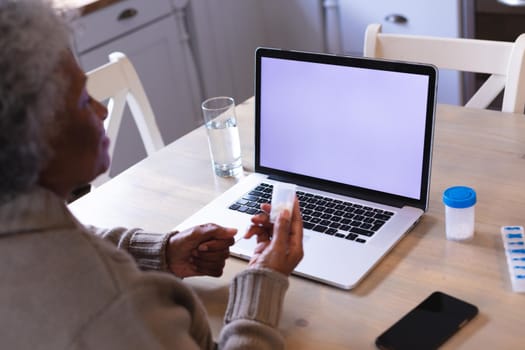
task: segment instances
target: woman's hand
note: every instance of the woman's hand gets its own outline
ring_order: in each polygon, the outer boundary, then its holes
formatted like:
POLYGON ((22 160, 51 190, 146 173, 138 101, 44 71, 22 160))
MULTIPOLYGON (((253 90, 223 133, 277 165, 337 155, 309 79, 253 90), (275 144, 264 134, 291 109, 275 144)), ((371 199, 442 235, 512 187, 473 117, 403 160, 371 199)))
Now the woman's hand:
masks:
POLYGON ((203 224, 177 233, 170 237, 167 248, 167 257, 169 269, 177 276, 181 278, 193 276, 198 276, 207 275, 217 277, 221 276, 225 265, 225 261, 229 256, 229 247, 234 244, 234 236, 238 230, 231 228, 227 228, 214 224, 203 224))
POLYGON ((297 198, 296 197, 292 214, 288 210, 284 210, 277 218, 275 224, 270 223, 268 214, 271 208, 270 204, 262 204, 261 207, 263 213, 256 215, 252 218, 252 224, 244 238, 249 238, 256 234, 258 244, 250 261, 249 266, 255 268, 269 268, 289 276, 303 257, 303 226, 302 219, 297 198))

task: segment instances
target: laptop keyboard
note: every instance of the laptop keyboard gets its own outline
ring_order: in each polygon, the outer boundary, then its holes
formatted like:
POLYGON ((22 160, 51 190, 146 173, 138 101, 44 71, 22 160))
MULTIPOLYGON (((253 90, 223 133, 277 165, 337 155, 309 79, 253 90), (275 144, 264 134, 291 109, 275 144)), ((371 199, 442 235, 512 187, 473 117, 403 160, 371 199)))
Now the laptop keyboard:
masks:
MULTIPOLYGON (((303 221, 304 228, 308 229, 321 233, 361 243, 365 243, 367 239, 371 237, 393 216, 393 212, 383 210, 346 201, 338 200, 302 191, 297 191, 296 193, 299 200, 303 221)), ((273 187, 271 184, 261 183, 230 206, 229 209, 253 215, 261 212, 260 207, 261 203, 270 203, 271 201, 273 187)))

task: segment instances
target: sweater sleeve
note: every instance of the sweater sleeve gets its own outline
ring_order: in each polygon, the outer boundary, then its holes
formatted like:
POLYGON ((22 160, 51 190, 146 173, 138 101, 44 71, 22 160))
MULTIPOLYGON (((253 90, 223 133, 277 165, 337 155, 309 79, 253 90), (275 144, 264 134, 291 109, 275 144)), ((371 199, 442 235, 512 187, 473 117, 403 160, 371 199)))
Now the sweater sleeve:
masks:
MULTIPOLYGON (((162 273, 144 273, 139 271, 129 257, 121 251, 109 251, 107 243, 95 247, 101 252, 100 256, 106 263, 101 265, 107 273, 100 271, 97 284, 99 308, 92 311, 93 316, 76 331, 68 349, 120 349, 141 348, 155 350, 180 349, 216 349, 205 308, 193 290, 181 281, 162 273)), ((225 318, 225 324, 220 335, 218 348, 223 350, 234 349, 259 349, 263 350, 284 349, 284 338, 276 327, 279 321, 284 295, 288 285, 287 277, 271 270, 263 269, 248 269, 235 276, 230 286, 230 296, 225 318)))
POLYGON ((236 275, 230 286, 230 295, 225 317, 225 324, 219 338, 219 349, 244 349, 248 348, 267 349, 284 349, 284 339, 277 327, 280 319, 284 296, 289 284, 287 277, 274 271, 266 269, 248 269, 236 275))
POLYGON ((164 234, 143 232, 141 229, 136 228, 130 229, 119 227, 108 229, 99 228, 92 226, 86 226, 87 229, 94 234, 101 237, 114 244, 119 248, 125 250, 132 255, 140 268, 144 270, 153 270, 168 271, 166 249, 169 239, 175 232, 166 233, 164 234))

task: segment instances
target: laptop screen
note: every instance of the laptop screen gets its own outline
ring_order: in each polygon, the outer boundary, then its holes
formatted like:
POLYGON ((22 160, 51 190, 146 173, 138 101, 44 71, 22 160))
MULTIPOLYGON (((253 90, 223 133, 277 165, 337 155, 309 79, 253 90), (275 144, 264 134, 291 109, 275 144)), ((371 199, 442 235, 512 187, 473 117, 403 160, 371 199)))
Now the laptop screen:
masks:
POLYGON ((295 175, 373 192, 389 194, 396 197, 421 201, 427 192, 431 150, 430 143, 433 121, 435 85, 435 70, 425 67, 374 60, 325 55, 287 52, 277 50, 259 49, 257 56, 257 132, 256 149, 257 167, 282 174, 295 175))

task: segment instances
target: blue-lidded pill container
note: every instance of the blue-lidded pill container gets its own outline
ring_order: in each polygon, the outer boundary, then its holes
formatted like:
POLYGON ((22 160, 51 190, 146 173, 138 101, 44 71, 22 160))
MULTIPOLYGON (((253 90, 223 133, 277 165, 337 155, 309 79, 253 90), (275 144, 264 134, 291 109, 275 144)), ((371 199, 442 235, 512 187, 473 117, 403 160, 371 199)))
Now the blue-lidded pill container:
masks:
POLYGON ((475 216, 475 205, 477 201, 476 193, 472 188, 464 186, 454 186, 445 190, 443 194, 443 202, 445 205, 445 211, 446 233, 447 239, 456 240, 465 240, 470 239, 474 236, 475 216))

